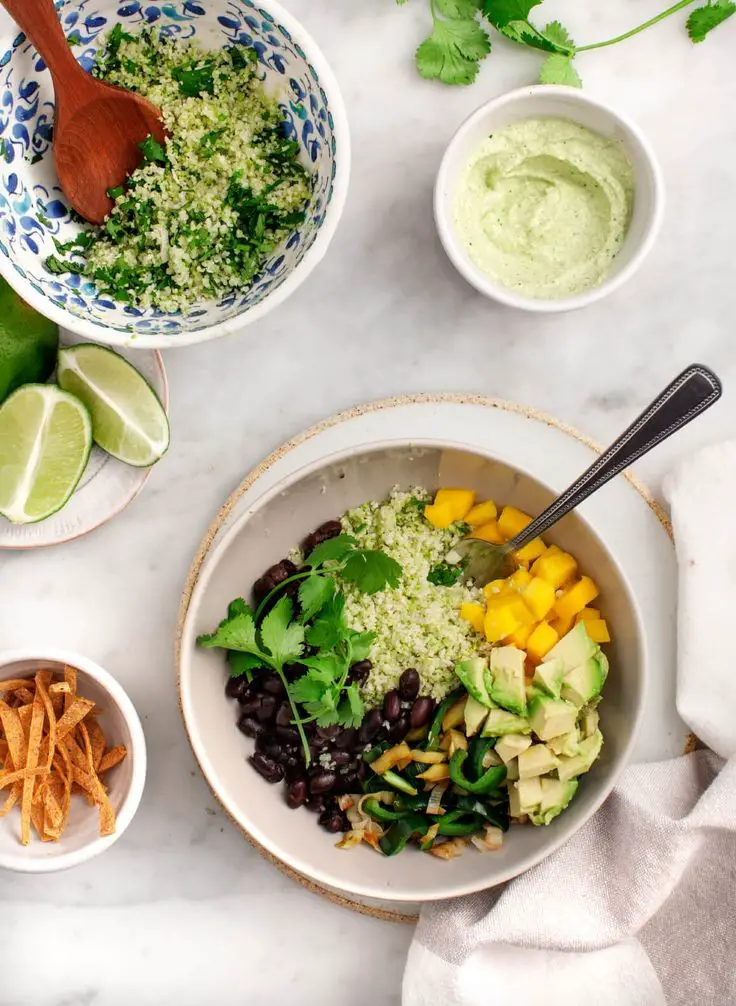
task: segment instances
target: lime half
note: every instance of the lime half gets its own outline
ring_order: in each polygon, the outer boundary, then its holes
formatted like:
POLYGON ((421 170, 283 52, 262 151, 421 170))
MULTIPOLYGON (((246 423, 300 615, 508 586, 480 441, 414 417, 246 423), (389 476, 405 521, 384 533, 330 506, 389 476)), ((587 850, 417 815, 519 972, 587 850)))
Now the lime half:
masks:
POLYGON ((158 461, 168 448, 170 440, 169 423, 164 409, 153 389, 134 367, 123 358, 107 348, 92 344, 81 344, 61 349, 58 356, 57 379, 60 386, 83 402, 91 414, 94 441, 110 455, 135 467, 147 467, 158 461))
POLYGON ((0 513, 13 522, 23 524, 41 521, 61 509, 73 493, 84 471, 92 445, 92 427, 90 417, 84 405, 75 398, 54 386, 29 384, 15 391, 0 407, 0 513))

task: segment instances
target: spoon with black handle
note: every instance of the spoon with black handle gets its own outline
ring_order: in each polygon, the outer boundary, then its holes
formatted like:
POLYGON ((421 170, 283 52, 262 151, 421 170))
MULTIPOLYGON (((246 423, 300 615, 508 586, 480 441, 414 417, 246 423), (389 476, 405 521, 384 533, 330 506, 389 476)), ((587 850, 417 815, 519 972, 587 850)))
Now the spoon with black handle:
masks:
POLYGON ((481 587, 494 579, 508 575, 514 568, 512 554, 546 531, 615 476, 702 413, 721 397, 723 387, 718 377, 704 365, 691 365, 663 390, 626 431, 605 450, 587 470, 520 533, 508 542, 498 545, 470 538, 465 539, 454 547, 453 551, 461 555, 463 563, 463 579, 481 587))

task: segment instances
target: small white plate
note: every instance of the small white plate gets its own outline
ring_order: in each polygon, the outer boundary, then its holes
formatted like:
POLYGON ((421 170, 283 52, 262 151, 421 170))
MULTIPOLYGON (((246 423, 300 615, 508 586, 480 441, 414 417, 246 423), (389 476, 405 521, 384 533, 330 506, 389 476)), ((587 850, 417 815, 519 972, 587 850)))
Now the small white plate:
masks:
MULTIPOLYGON (((73 496, 61 510, 44 521, 35 524, 17 525, 0 516, 0 549, 23 550, 61 544, 85 535, 106 523, 122 511, 138 495, 150 474, 152 468, 136 468, 114 459, 95 446, 92 451, 87 467, 73 496)), ((151 350, 131 350, 119 347, 114 350, 129 361, 152 386, 168 414, 168 385, 163 360, 159 352, 151 350)), ((86 340, 66 330, 60 329, 60 345, 75 345, 86 340)))

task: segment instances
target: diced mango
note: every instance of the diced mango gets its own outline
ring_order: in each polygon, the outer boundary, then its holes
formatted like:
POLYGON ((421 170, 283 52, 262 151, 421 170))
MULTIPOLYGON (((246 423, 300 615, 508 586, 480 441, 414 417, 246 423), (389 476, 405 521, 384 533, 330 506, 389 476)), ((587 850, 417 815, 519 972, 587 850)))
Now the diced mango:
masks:
POLYGON ((534 619, 531 613, 519 596, 514 594, 498 595, 488 600, 484 624, 486 639, 491 642, 498 642, 510 635, 523 625, 532 623, 534 619))
POLYGON ((497 596, 503 593, 510 593, 511 589, 508 585, 508 581, 505 579, 497 579, 490 582, 483 587, 483 593, 486 599, 497 596))
POLYGON ((493 520, 477 528, 474 528, 470 537, 490 542, 493 544, 503 544, 504 539, 499 529, 498 522, 493 520))
POLYGON ((542 621, 536 627, 528 638, 526 646, 527 656, 535 663, 540 663, 546 655, 558 641, 560 637, 553 627, 547 621, 542 621))
POLYGON ((534 628, 533 624, 529 624, 520 627, 507 637, 503 642, 508 645, 513 645, 520 649, 524 650, 528 640, 534 628))
POLYGON ((599 644, 611 642, 611 638, 606 621, 603 619, 586 620, 586 630, 593 641, 599 644))
POLYGON ((515 560, 526 567, 546 552, 546 546, 541 536, 533 539, 519 550, 514 553, 515 560))
POLYGON ((490 500, 474 505, 465 517, 465 521, 472 527, 479 527, 496 519, 497 515, 497 508, 494 502, 490 500))
POLYGON ((555 614, 562 618, 572 617, 582 610, 599 595, 599 591, 595 583, 588 576, 582 576, 574 585, 567 589, 563 595, 557 599, 555 606, 555 614))
POLYGON ((537 622, 545 618, 555 605, 555 591, 552 585, 540 577, 534 576, 530 581, 521 591, 524 602, 534 615, 537 622))
POLYGON ((532 576, 527 570, 519 569, 514 572, 506 581, 509 590, 521 591, 532 582, 532 576))
POLYGON ((577 562, 569 553, 561 552, 553 552, 549 549, 536 560, 532 567, 532 573, 551 584, 555 590, 563 586, 577 572, 577 562))
POLYGON ((600 619, 601 615, 599 610, 594 608, 586 607, 575 616, 575 623, 582 621, 588 621, 600 619))
POLYGON ((563 550, 558 546, 553 544, 548 546, 546 550, 546 555, 560 554, 563 550))
POLYGON ((484 633, 484 625, 485 611, 482 605, 475 603, 463 603, 460 608, 460 614, 461 618, 469 622, 478 633, 484 633))
POLYGON ((531 522, 532 518, 523 512, 511 506, 504 507, 498 520, 499 529, 505 540, 510 540, 518 534, 531 522))
POLYGON ((434 504, 425 507, 423 513, 428 522, 438 529, 443 529, 449 527, 455 520, 452 508, 447 504, 434 504))
POLYGON ((558 617, 549 619, 549 623, 555 630, 560 638, 564 636, 572 629, 574 622, 574 618, 571 616, 566 618, 562 618, 558 617))
POLYGON ((453 521, 457 521, 464 520, 467 515, 474 505, 476 495, 473 490, 446 488, 442 488, 437 491, 434 501, 434 506, 448 506, 453 514, 453 521))

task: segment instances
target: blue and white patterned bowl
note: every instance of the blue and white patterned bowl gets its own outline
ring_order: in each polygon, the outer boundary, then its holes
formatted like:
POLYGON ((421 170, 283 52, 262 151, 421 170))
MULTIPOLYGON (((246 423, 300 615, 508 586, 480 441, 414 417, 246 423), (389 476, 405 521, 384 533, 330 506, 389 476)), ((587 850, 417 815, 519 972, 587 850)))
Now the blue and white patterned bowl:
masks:
POLYGON ((141 310, 100 295, 85 277, 52 275, 43 267, 46 257, 55 252, 53 238, 65 241, 80 231, 59 188, 51 151, 54 106, 52 82, 44 63, 22 33, 0 41, 0 272, 23 298, 43 314, 76 333, 102 343, 165 349, 205 341, 236 331, 264 316, 297 288, 323 256, 339 222, 346 196, 350 167, 350 141, 344 105, 335 78, 320 50, 299 23, 272 0, 178 0, 150 3, 145 0, 60 0, 56 5, 67 36, 80 63, 89 69, 106 33, 118 22, 131 31, 151 23, 180 38, 196 37, 207 49, 239 43, 255 47, 267 90, 278 98, 288 135, 300 143, 303 161, 313 176, 313 191, 305 222, 276 250, 248 289, 218 301, 201 302, 185 313, 141 310))

